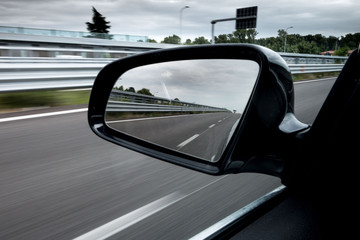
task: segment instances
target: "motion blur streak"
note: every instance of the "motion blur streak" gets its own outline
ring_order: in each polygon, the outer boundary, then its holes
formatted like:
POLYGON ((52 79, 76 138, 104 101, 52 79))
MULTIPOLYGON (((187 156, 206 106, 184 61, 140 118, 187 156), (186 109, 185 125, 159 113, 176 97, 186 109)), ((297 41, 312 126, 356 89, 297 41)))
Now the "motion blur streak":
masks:
MULTIPOLYGON (((273 177, 250 173, 231 175, 224 178, 205 175, 150 158, 107 142, 94 135, 88 127, 86 112, 68 114, 0 123, 0 239, 73 239, 157 200, 174 193, 185 196, 194 193, 180 200, 123 230, 108 239, 188 239, 237 210, 280 185, 279 180, 273 177), (210 186, 203 188, 213 182, 210 186)), ((295 85, 296 114, 301 121, 311 123, 334 81, 322 81, 295 85)))
POLYGON ((105 239, 136 223, 167 207, 169 206, 183 197, 178 193, 173 193, 146 205, 127 214, 106 224, 87 233, 73 240, 88 240, 95 239, 100 240, 105 239))
POLYGON ((52 116, 67 114, 82 112, 88 111, 87 110, 87 108, 81 108, 83 109, 78 109, 63 111, 47 113, 34 114, 30 115, 20 116, 16 117, 2 118, 0 119, 0 123, 3 122, 15 121, 19 120, 23 120, 28 119, 45 117, 52 116))

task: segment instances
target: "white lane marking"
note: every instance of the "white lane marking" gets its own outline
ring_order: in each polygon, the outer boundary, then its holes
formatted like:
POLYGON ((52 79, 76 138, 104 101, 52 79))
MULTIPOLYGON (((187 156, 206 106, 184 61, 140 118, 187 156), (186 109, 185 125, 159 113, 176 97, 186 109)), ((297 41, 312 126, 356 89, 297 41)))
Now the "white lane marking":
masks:
POLYGON ((29 119, 45 117, 52 116, 67 114, 82 112, 84 112, 88 110, 88 108, 82 108, 80 109, 69 110, 63 111, 53 112, 47 113, 35 114, 22 116, 5 118, 0 119, 0 123, 2 122, 6 122, 13 121, 29 119))
POLYGON ((206 229, 189 239, 190 240, 200 240, 207 239, 213 234, 227 226, 231 226, 229 225, 252 211, 283 192, 287 188, 284 186, 280 186, 272 191, 250 203, 242 208, 233 213, 221 220, 206 229))
POLYGON ((190 115, 177 115, 175 116, 169 116, 159 117, 143 118, 131 119, 119 120, 107 121, 106 123, 110 124, 113 123, 120 123, 125 122, 140 121, 149 120, 164 119, 168 118, 185 117, 190 115))
POLYGON ((152 215, 160 211, 178 201, 184 197, 184 195, 182 195, 178 192, 175 192, 148 204, 129 213, 122 216, 99 227, 76 238, 73 240, 98 240, 105 239, 116 234, 121 231, 131 226, 152 215))
POLYGON ((195 190, 189 194, 183 195, 178 192, 173 193, 146 205, 112 221, 78 237, 73 240, 100 240, 108 238, 131 226, 160 211, 171 205, 176 203, 190 196, 227 177, 227 174, 205 185, 200 188, 195 190))
MULTIPOLYGON (((186 145, 192 141, 196 138, 202 135, 210 129, 214 127, 215 126, 217 125, 215 124, 213 124, 209 126, 208 129, 207 129, 201 133, 200 134, 196 134, 190 138, 186 140, 178 145, 177 144, 178 149, 176 150, 179 150, 186 145)), ((219 123, 223 121, 221 120, 218 121, 219 123)))
POLYGON ((177 146, 178 148, 182 148, 183 147, 195 139, 199 136, 199 134, 195 134, 195 135, 184 141, 177 146))
POLYGON ((57 112, 45 113, 34 114, 22 116, 5 118, 0 118, 0 122, 9 122, 13 121, 29 119, 36 118, 46 117, 60 115, 74 113, 82 112, 86 112, 87 110, 87 108, 79 108, 81 109, 76 109, 64 111, 57 112))

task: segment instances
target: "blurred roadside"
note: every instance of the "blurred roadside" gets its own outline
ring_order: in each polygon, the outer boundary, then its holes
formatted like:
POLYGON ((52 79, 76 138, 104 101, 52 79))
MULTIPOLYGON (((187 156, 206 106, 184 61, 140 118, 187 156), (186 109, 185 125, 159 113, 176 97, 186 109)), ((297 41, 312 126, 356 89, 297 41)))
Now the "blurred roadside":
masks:
POLYGON ((78 108, 82 108, 86 107, 89 99, 90 93, 90 89, 82 89, 78 90, 62 90, 40 91, 21 92, 7 93, 0 93, 0 117, 7 115, 12 115, 19 112, 38 112, 48 112, 54 110, 58 111, 71 109, 78 108))
MULTIPOLYGON (((5 114, 8 115, 11 113, 26 112, 36 112, 43 111, 48 112, 59 108, 67 110, 76 108, 78 105, 80 108, 87 107, 91 91, 91 89, 75 89, 73 90, 52 90, 32 91, 0 93, 0 117, 5 114)), ((300 81, 320 79, 330 77, 337 77, 340 72, 329 72, 327 73, 296 74, 292 75, 294 82, 300 81)))

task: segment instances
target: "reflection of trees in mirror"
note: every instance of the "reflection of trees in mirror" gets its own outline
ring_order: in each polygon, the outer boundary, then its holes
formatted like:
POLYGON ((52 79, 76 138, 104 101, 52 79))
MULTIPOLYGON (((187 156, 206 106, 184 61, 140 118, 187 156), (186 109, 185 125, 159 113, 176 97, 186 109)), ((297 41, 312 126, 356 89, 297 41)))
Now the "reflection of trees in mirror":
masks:
POLYGON ((120 91, 131 92, 136 93, 144 95, 154 96, 150 91, 149 89, 145 88, 139 89, 141 90, 136 91, 134 87, 132 87, 126 88, 124 91, 124 87, 122 85, 120 86, 114 87, 114 90, 118 90, 120 91))

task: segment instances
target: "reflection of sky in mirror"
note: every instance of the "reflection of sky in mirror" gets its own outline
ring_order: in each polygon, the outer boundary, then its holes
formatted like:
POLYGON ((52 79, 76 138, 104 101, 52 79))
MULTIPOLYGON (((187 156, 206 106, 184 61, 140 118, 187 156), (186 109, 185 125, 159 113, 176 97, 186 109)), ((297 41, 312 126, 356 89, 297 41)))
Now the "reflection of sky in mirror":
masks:
POLYGON ((207 59, 205 60, 193 60, 169 62, 162 63, 143 66, 130 70, 122 75, 115 86, 121 86, 125 89, 130 87, 134 87, 136 91, 145 88, 149 89, 152 94, 157 97, 167 98, 172 100, 176 98, 181 101, 230 109, 241 113, 246 105, 255 83, 259 71, 259 67, 257 63, 249 60, 227 60, 217 59, 213 60, 207 59))

